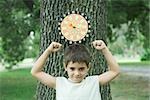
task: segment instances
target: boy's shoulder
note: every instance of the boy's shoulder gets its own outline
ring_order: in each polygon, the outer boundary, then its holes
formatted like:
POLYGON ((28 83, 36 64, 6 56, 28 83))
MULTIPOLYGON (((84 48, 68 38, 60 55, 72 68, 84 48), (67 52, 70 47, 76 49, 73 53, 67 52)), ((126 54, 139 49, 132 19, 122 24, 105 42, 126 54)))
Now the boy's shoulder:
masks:
POLYGON ((61 80, 59 81, 66 80, 67 80, 67 78, 62 76, 58 77, 56 77, 56 81, 61 80))
POLYGON ((87 75, 86 80, 91 81, 91 80, 94 81, 92 80, 98 81, 99 77, 98 75, 91 75, 93 76, 88 76, 87 75))
POLYGON ((68 82, 68 78, 67 78, 63 76, 59 76, 61 77, 56 77, 56 84, 60 83, 61 84, 67 84, 68 82))
POLYGON ((93 75, 92 76, 88 76, 85 78, 96 78, 100 75, 93 75))

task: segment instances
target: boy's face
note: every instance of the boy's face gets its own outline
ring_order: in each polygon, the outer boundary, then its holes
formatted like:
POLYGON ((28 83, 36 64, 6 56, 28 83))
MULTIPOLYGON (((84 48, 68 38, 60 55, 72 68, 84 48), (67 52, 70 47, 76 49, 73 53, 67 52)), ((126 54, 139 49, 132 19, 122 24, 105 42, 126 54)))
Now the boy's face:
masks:
POLYGON ((69 79, 74 82, 76 83, 80 83, 86 76, 88 72, 89 68, 86 64, 87 63, 80 63, 76 62, 72 63, 74 62, 69 62, 67 66, 65 68, 66 72, 67 71, 69 79))

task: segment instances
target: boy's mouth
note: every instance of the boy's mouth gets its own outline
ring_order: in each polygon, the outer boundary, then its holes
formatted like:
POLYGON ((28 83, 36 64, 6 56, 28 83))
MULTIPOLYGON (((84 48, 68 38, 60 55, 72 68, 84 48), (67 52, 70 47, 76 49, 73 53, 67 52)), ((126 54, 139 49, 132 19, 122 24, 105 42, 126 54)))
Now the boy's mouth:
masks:
POLYGON ((75 77, 75 79, 81 79, 83 77, 75 77))

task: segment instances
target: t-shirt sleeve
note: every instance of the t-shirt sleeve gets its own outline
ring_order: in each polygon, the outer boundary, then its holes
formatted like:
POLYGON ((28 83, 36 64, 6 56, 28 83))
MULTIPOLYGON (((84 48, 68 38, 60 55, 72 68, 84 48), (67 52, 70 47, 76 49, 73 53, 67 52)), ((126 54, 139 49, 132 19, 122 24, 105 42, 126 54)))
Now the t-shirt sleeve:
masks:
POLYGON ((92 76, 86 77, 90 80, 98 81, 99 80, 99 76, 98 75, 94 75, 92 76))
POLYGON ((93 82, 91 83, 95 84, 99 85, 99 76, 97 75, 93 75, 95 76, 91 76, 87 77, 87 81, 89 82, 93 82))
POLYGON ((64 87, 66 78, 64 77, 57 77, 56 80, 56 90, 60 89, 61 86, 61 88, 64 87))
POLYGON ((62 77, 57 77, 56 80, 56 91, 58 87, 60 87, 61 84, 60 84, 63 79, 62 77))
POLYGON ((56 89, 55 87, 56 91, 56 98, 58 99, 59 97, 59 100, 63 100, 62 98, 64 91, 65 89, 66 91, 65 87, 66 89, 66 83, 67 79, 64 77, 57 77, 56 80, 56 89), (60 98, 61 98, 62 99, 60 99, 60 98))

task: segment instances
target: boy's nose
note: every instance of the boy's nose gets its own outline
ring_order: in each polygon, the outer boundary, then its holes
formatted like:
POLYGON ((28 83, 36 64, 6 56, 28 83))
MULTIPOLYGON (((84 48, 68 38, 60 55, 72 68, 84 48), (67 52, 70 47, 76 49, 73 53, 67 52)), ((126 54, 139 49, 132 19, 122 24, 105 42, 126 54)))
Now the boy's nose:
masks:
POLYGON ((80 73, 79 71, 75 71, 75 75, 77 76, 81 74, 80 73))

